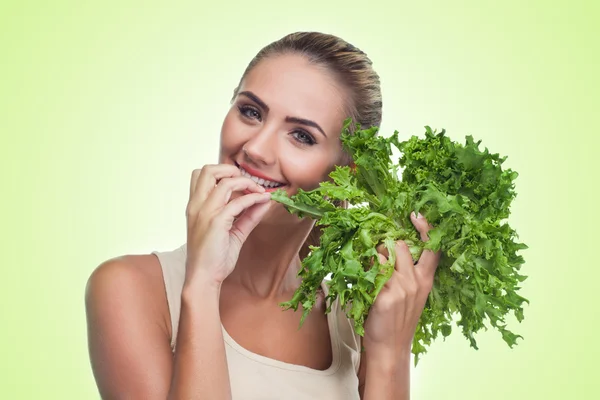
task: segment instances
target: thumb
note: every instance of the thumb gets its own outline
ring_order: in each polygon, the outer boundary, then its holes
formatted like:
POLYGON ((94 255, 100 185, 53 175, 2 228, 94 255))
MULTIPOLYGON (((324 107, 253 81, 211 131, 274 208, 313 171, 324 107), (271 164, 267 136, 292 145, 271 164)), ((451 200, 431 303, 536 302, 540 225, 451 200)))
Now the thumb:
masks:
POLYGON ((250 207, 244 211, 234 223, 232 227, 232 231, 236 232, 238 237, 242 243, 244 242, 252 231, 258 224, 271 207, 271 201, 268 202, 256 204, 250 207))

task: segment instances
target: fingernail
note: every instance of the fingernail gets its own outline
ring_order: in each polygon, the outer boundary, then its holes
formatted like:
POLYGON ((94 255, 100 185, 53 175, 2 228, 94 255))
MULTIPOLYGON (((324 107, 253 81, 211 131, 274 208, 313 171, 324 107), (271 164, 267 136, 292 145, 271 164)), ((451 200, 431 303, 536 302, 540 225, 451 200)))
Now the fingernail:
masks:
POLYGON ((419 211, 417 218, 423 218, 423 216, 419 211))

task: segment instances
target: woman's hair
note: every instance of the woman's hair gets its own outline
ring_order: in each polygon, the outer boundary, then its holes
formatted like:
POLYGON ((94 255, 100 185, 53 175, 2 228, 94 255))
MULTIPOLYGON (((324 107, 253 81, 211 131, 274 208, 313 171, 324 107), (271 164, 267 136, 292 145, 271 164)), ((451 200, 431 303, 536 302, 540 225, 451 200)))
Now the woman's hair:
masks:
MULTIPOLYGON (((316 32, 297 32, 288 35, 262 48, 249 64, 243 74, 238 85, 234 90, 233 99, 237 96, 241 83, 250 71, 261 61, 269 57, 290 54, 295 54, 303 56, 312 64, 322 67, 334 76, 338 83, 347 90, 349 96, 346 106, 346 117, 352 118, 351 128, 357 123, 364 128, 375 126, 380 127, 382 115, 382 97, 380 87, 380 79, 372 67, 372 63, 365 53, 351 44, 333 35, 316 32)), ((301 259, 309 253, 309 245, 318 245, 320 237, 320 227, 315 227, 310 233, 302 247, 300 254, 301 259)), ((351 160, 345 159, 346 164, 351 160)))

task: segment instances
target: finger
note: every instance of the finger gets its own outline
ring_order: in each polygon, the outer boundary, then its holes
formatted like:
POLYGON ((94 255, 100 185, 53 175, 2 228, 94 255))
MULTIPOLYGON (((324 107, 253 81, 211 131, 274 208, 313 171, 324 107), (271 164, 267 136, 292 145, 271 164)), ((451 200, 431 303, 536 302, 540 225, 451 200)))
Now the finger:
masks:
POLYGON ((386 259, 389 258, 389 252, 386 246, 385 247, 385 243, 380 243, 376 248, 377 252, 381 255, 383 255, 386 259))
POLYGON ((440 261, 441 257, 441 249, 434 253, 432 250, 424 249, 420 257, 418 262, 415 267, 419 273, 430 279, 434 276, 440 261))
POLYGON ((419 233, 422 241, 428 241, 429 239, 428 234, 426 234, 434 227, 429 224, 424 216, 419 213, 416 217, 413 211, 410 216, 411 221, 419 233))
POLYGON ((191 174, 189 192, 189 197, 185 212, 186 218, 190 216, 194 215, 193 203, 194 199, 194 195, 198 181, 200 175, 202 170, 200 169, 194 169, 191 174))
POLYGON ((253 230, 260 222, 271 206, 272 202, 266 201, 268 202, 254 204, 243 212, 239 218, 234 222, 231 230, 232 234, 236 235, 242 244, 244 242, 253 230))
MULTIPOLYGON (((441 257, 441 249, 434 253, 432 250, 424 249, 415 267, 418 273, 423 275, 429 279, 433 279, 441 257)), ((411 219, 415 227, 420 234, 422 241, 428 241, 429 239, 428 232, 434 227, 428 223, 425 217, 419 213, 415 218, 414 211, 411 215, 411 219)))
POLYGON ((395 250, 396 256, 395 265, 395 269, 404 276, 414 276, 414 264, 413 259, 408 246, 404 241, 400 240, 395 243, 395 250))
POLYGON ((192 195, 196 197, 197 201, 201 204, 204 202, 210 193, 221 179, 241 176, 241 172, 236 166, 227 164, 221 164, 217 165, 207 165, 203 167, 198 178, 198 181, 192 195))
POLYGON ((373 257, 375 256, 370 257, 370 264, 369 269, 373 267, 376 263, 377 260, 380 265, 386 264, 388 260, 387 259, 383 254, 379 253, 377 253, 377 258, 373 257))
POLYGON ((246 210, 256 204, 269 202, 271 194, 267 192, 268 193, 254 193, 245 195, 237 198, 229 202, 215 218, 217 220, 222 222, 229 231, 232 227, 235 220, 246 210))
POLYGON ((203 204, 203 209, 212 210, 225 206, 229 201, 233 192, 242 191, 247 190, 254 193, 264 193, 266 189, 248 177, 240 176, 238 177, 221 179, 217 185, 209 194, 203 204))
POLYGON ((190 181, 189 199, 191 200, 194 192, 195 192, 198 181, 198 179, 202 170, 203 169, 195 169, 192 171, 192 175, 190 181))
POLYGON ((387 257, 380 253, 378 253, 378 257, 379 261, 380 264, 384 264, 388 262, 388 261, 387 257))

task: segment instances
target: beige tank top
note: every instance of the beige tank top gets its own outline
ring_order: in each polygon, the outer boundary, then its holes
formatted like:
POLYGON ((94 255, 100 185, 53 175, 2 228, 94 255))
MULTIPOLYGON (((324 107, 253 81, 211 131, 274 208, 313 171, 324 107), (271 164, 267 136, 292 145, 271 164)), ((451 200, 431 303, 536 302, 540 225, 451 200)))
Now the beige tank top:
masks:
MULTIPOLYGON (((332 366, 322 371, 265 357, 247 350, 234 341, 222 326, 230 378, 233 400, 313 400, 317 399, 338 400, 359 400, 357 375, 360 361, 360 336, 355 334, 352 325, 336 301, 327 317, 331 339, 333 358, 332 366)), ((153 252, 159 259, 162 269, 169 306, 172 328, 171 348, 175 352, 177 332, 180 314, 181 296, 185 276, 186 244, 172 251, 153 252)), ((327 291, 327 286, 323 284, 324 290, 327 291)))

